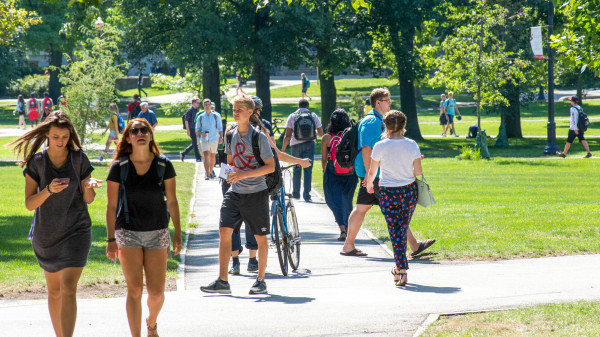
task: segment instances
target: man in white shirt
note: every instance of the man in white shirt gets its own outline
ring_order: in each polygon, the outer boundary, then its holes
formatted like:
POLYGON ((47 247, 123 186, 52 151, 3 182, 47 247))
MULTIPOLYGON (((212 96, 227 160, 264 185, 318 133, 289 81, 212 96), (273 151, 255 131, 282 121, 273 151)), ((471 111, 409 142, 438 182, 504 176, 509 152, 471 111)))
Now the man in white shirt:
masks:
POLYGON ((584 133, 583 130, 579 130, 578 126, 579 114, 582 110, 579 104, 579 98, 575 96, 572 96, 567 98, 571 103, 572 107, 570 109, 570 124, 568 136, 563 152, 559 152, 557 155, 565 159, 571 145, 576 137, 578 138, 580 142, 584 147, 587 153, 583 158, 588 158, 592 157, 588 144, 584 137, 584 133))

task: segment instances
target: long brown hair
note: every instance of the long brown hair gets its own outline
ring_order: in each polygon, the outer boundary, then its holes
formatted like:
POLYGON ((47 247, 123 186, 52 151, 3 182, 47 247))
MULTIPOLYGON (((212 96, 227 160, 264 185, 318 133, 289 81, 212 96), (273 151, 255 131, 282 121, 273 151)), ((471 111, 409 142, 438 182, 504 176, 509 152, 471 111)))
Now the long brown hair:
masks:
POLYGON ((77 133, 72 122, 66 113, 59 110, 57 110, 50 113, 43 123, 32 130, 21 136, 7 145, 14 145, 13 152, 16 152, 18 158, 23 152, 24 160, 17 162, 21 167, 25 166, 28 162, 47 139, 47 135, 51 128, 54 127, 70 130, 69 140, 66 147, 71 151, 78 150, 83 150, 77 133))
POLYGON ((132 146, 127 140, 130 136, 131 129, 134 122, 139 122, 145 125, 148 129, 150 133, 151 139, 149 145, 149 151, 156 154, 161 154, 158 144, 155 139, 152 127, 149 122, 145 119, 141 118, 136 118, 131 120, 128 125, 124 128, 123 134, 118 143, 113 160, 113 162, 118 160, 121 157, 128 155, 132 153, 132 146))

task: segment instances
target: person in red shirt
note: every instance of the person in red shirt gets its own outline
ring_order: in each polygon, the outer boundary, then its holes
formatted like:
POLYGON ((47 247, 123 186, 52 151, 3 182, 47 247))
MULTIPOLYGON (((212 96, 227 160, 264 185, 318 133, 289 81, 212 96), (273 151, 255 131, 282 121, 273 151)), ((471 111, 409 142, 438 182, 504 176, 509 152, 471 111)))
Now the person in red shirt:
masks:
POLYGON ((32 92, 30 95, 30 98, 27 105, 29 110, 28 115, 28 119, 30 120, 32 128, 34 128, 34 124, 36 127, 38 124, 39 113, 38 110, 38 104, 35 93, 32 92))
POLYGON ((49 93, 45 91, 44 96, 44 98, 42 102, 42 108, 43 110, 41 118, 41 122, 44 122, 45 119, 50 113, 52 111, 53 105, 52 99, 49 97, 49 93))
POLYGON ((138 94, 134 94, 133 96, 133 100, 132 102, 128 104, 127 108, 128 112, 127 119, 127 125, 131 119, 137 118, 138 115, 141 110, 140 104, 141 100, 138 94))

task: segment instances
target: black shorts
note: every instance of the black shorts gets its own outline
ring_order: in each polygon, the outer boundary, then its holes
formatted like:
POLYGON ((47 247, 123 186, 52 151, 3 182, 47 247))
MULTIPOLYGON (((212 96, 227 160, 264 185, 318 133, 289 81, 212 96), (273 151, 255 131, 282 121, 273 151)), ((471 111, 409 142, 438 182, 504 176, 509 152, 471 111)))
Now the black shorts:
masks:
POLYGON ((577 136, 574 131, 575 130, 569 130, 568 134, 567 143, 574 143, 572 142, 576 139, 574 138, 578 138, 580 142, 585 140, 584 136, 584 132, 580 131, 579 131, 577 136))
POLYGON ((367 188, 362 186, 362 184, 365 178, 360 176, 360 185, 358 193, 357 198, 356 204, 367 205, 379 205, 379 185, 378 187, 379 178, 374 178, 374 193, 372 194, 367 192, 367 188))
POLYGON ((269 197, 268 190, 247 194, 232 192, 230 188, 224 195, 220 213, 220 218, 219 227, 233 228, 235 232, 239 232, 241 226, 243 221, 250 230, 257 235, 266 235, 270 233, 269 197))
POLYGON ((440 115, 440 125, 447 125, 448 123, 448 119, 447 119, 445 114, 441 114, 443 115, 440 115))

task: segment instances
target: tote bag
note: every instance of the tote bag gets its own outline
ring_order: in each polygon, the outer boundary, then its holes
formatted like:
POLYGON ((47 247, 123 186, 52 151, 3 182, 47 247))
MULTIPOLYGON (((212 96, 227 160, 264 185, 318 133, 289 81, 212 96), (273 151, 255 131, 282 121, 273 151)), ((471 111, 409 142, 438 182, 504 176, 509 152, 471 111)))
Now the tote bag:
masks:
POLYGON ((426 208, 431 206, 436 205, 436 202, 431 191, 431 190, 424 177, 422 174, 422 180, 416 179, 415 180, 417 184, 418 192, 418 199, 417 204, 422 206, 426 208))

